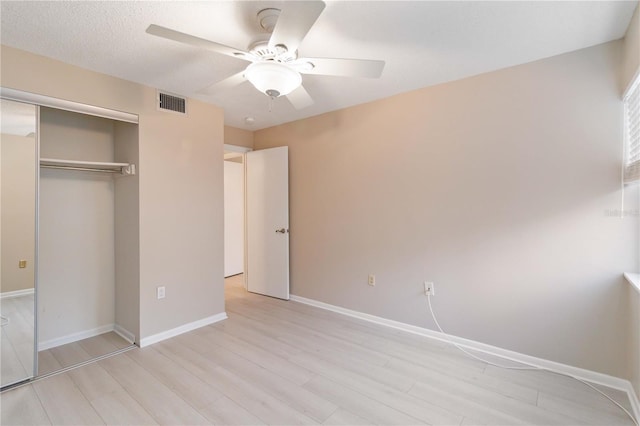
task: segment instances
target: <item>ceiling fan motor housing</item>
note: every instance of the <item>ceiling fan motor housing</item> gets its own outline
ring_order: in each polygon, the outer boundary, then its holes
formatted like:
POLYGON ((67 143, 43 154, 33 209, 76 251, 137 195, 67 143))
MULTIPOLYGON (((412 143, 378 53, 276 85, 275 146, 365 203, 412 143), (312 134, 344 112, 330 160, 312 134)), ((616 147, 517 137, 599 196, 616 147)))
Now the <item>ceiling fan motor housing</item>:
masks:
POLYGON ((260 40, 250 45, 249 52, 260 59, 266 61, 275 61, 285 63, 293 61, 297 59, 297 52, 289 52, 286 46, 279 44, 270 48, 267 40, 260 40))

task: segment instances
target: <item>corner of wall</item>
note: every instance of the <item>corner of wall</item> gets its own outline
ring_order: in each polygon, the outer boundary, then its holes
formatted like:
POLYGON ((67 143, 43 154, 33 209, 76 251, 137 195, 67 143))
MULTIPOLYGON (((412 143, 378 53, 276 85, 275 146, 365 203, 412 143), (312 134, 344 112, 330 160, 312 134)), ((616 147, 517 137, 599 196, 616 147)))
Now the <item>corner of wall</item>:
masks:
POLYGON ((252 131, 224 125, 224 143, 230 145, 242 146, 249 148, 254 149, 254 138, 256 132, 252 131))

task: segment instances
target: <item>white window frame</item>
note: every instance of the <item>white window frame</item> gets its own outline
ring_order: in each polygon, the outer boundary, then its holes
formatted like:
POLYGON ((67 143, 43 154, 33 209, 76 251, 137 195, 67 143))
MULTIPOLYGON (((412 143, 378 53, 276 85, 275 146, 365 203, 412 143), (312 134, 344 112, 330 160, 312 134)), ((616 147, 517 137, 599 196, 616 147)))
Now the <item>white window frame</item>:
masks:
POLYGON ((624 112, 624 183, 627 184, 640 181, 640 72, 637 72, 634 78, 623 96, 624 112))

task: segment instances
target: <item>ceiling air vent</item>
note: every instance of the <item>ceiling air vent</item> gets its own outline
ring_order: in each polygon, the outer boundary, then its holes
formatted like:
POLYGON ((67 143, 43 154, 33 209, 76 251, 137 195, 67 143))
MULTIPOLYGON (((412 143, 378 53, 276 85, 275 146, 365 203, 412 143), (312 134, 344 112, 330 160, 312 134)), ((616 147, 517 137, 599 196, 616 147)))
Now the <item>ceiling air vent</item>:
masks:
POLYGON ((158 108, 161 110, 171 111, 183 114, 186 114, 186 99, 181 97, 160 92, 158 92, 158 108))

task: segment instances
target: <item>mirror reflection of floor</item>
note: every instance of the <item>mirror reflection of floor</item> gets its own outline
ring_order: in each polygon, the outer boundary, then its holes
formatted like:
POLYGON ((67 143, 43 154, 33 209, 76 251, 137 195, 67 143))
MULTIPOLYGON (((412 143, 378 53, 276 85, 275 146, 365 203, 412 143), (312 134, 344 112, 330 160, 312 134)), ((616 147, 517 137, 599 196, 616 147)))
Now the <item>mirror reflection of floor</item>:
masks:
POLYGON ((1 359, 0 368, 1 385, 19 382, 33 375, 34 329, 34 294, 0 298, 1 333, 0 352, 1 359))
POLYGON ((112 353, 130 346, 130 343, 114 332, 108 332, 100 335, 41 351, 38 354, 38 376, 42 376, 92 359, 98 357, 112 353))

